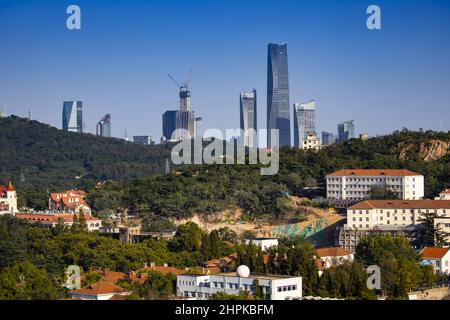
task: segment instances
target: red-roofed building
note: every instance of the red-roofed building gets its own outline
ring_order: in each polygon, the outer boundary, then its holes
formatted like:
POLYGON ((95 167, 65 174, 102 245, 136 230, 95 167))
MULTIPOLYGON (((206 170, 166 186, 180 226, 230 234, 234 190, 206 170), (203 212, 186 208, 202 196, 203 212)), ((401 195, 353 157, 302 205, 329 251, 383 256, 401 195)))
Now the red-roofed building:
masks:
POLYGON ((432 265, 434 269, 436 274, 450 274, 450 248, 426 247, 421 251, 421 257, 422 261, 421 264, 426 265, 432 265))
POLYGON ((17 212, 18 212, 17 203, 17 195, 14 187, 11 182, 10 182, 8 186, 6 186, 0 185, 0 215, 3 214, 13 214, 17 212))
POLYGON ((347 169, 334 172, 326 176, 327 194, 327 199, 338 200, 344 200, 355 201, 367 199, 370 195, 372 187, 377 186, 385 187, 398 194, 401 199, 408 200, 415 200, 422 199, 424 195, 424 179, 423 175, 404 169, 347 169))
POLYGON ((85 192, 81 190, 70 190, 63 193, 51 193, 49 199, 49 209, 52 211, 71 213, 77 212, 82 208, 90 211, 84 199, 85 192))
POLYGON ((446 189, 440 193, 438 197, 435 198, 435 200, 450 200, 450 189, 446 189))
POLYGON ((316 261, 316 265, 321 265, 321 269, 318 270, 330 268, 331 266, 335 266, 340 265, 344 263, 353 261, 354 255, 345 249, 341 247, 326 247, 322 248, 315 249, 315 253, 316 255, 315 259, 319 260, 321 262, 316 261))
POLYGON ((119 296, 123 297, 131 294, 132 292, 128 291, 109 282, 103 281, 99 281, 99 282, 92 284, 86 286, 76 290, 72 290, 70 294, 72 299, 91 300, 110 300, 114 297, 117 297, 113 299, 115 299, 119 296))

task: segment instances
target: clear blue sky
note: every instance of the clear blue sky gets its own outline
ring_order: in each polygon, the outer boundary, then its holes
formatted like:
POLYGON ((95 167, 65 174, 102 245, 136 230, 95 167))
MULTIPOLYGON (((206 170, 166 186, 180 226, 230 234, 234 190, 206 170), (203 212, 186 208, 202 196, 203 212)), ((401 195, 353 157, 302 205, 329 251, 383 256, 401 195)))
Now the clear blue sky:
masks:
POLYGON ((64 100, 82 100, 87 131, 94 132, 96 122, 106 113, 112 113, 112 134, 121 138, 126 128, 129 135, 152 134, 158 141, 161 134, 161 115, 165 110, 178 108, 178 88, 166 77, 169 72, 182 82, 191 68, 193 72, 191 84, 193 109, 203 118, 203 128, 237 128, 239 124, 239 92, 256 88, 258 92, 258 127, 265 128, 266 103, 267 47, 268 42, 288 42, 290 90, 291 103, 316 100, 318 129, 335 132, 337 122, 354 118, 357 132, 367 132, 372 135, 387 133, 400 128, 450 130, 450 1, 403 0, 391 1, 361 1, 339 0, 334 1, 200 0, 118 0, 114 1, 86 0, 0 0, 0 105, 6 104, 8 113, 23 116, 31 109, 33 118, 61 128, 61 111, 64 100), (82 12, 82 31, 66 30, 66 7, 71 4, 80 5, 82 12), (366 7, 371 4, 380 5, 382 12, 382 29, 374 32, 366 28, 366 7))

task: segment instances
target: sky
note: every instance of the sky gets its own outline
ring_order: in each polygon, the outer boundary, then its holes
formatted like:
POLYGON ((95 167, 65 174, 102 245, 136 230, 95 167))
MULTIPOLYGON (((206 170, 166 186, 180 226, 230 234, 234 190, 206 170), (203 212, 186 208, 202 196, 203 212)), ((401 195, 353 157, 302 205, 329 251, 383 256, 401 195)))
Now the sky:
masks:
POLYGON ((193 110, 203 119, 202 130, 216 128, 221 130, 239 128, 239 93, 256 88, 258 96, 258 127, 266 128, 267 43, 287 43, 291 110, 294 102, 316 101, 316 124, 318 131, 336 132, 337 123, 355 119, 356 133, 366 133, 373 136, 407 128, 414 129, 450 130, 450 0, 408 0, 385 1, 317 0, 313 1, 285 0, 272 1, 266 0, 70 0, 0 0, 0 110, 6 107, 7 113, 27 117, 29 109, 33 119, 61 128, 63 100, 82 100, 85 131, 94 133, 96 124, 105 113, 112 113, 112 136, 123 137, 126 129, 129 135, 152 135, 157 142, 162 134, 161 115, 167 110, 179 108, 178 87, 167 77, 168 72, 182 83, 192 69, 191 89, 193 110), (367 7, 376 3, 381 9, 381 30, 370 30, 366 27, 367 7), (67 6, 75 4, 81 8, 81 30, 67 30, 67 6))

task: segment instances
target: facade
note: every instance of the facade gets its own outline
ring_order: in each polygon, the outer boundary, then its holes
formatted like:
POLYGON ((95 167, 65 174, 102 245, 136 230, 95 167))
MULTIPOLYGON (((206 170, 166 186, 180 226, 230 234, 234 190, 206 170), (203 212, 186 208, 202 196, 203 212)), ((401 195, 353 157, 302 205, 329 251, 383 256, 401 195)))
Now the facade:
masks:
POLYGON ((83 132, 82 106, 82 101, 65 101, 63 105, 62 122, 62 127, 64 131, 74 132, 81 133, 83 132))
POLYGON ((382 226, 372 229, 356 229, 345 225, 339 229, 338 234, 337 245, 342 247, 352 253, 354 253, 358 245, 363 238, 370 235, 377 234, 389 235, 393 237, 402 236, 412 240, 409 233, 413 230, 413 226, 407 226, 403 227, 399 226, 390 226, 386 225, 382 226))
POLYGON ((144 145, 150 145, 151 143, 151 138, 148 136, 146 135, 142 135, 144 136, 133 136, 133 141, 135 144, 144 145))
POLYGON ((176 119, 177 126, 175 127, 177 128, 176 135, 176 140, 191 139, 192 139, 196 137, 196 119, 195 114, 194 112, 189 110, 190 111, 181 111, 177 112, 176 119))
POLYGON ((339 142, 344 142, 349 140, 353 138, 355 138, 355 129, 354 120, 350 120, 344 122, 340 124, 338 124, 338 138, 339 142))
POLYGON ((278 245, 278 239, 274 238, 256 238, 254 239, 246 239, 245 242, 246 244, 250 244, 250 243, 254 244, 259 247, 264 251, 270 248, 271 247, 277 247, 278 245))
POLYGON ((309 150, 309 149, 314 150, 318 150, 321 148, 321 144, 320 140, 317 136, 315 132, 308 132, 306 138, 301 140, 300 149, 309 150))
POLYGON ((224 274, 206 275, 177 275, 177 296, 195 300, 205 300, 217 293, 223 293, 233 295, 237 295, 243 290, 255 294, 256 284, 260 286, 267 300, 287 300, 295 298, 301 299, 302 295, 302 277, 296 277, 277 275, 264 275, 254 274, 246 277, 240 276, 235 273, 222 273, 224 274))
POLYGON ((342 200, 347 200, 358 201, 363 200, 370 196, 372 186, 385 186, 398 194, 401 199, 408 200, 417 200, 423 198, 424 194, 424 179, 423 175, 404 169, 347 169, 337 171, 326 176, 327 194, 327 199, 342 200))
POLYGON ((81 190, 70 190, 63 193, 51 193, 49 197, 49 210, 59 212, 74 213, 79 211, 82 209, 90 214, 90 210, 87 205, 84 199, 85 192, 81 190))
POLYGON ((322 145, 331 145, 335 143, 336 143, 337 139, 336 135, 332 133, 328 132, 322 131, 322 145))
POLYGON ((450 248, 426 247, 421 251, 421 265, 432 265, 434 270, 436 274, 440 275, 441 274, 450 275, 450 248))
POLYGON ((307 139, 309 134, 316 132, 315 121, 315 103, 313 100, 308 103, 301 104, 299 103, 294 103, 294 146, 297 148, 301 148, 303 144, 302 142, 307 139))
POLYGON ((110 114, 106 114, 98 123, 96 127, 96 135, 98 136, 107 137, 111 137, 111 116, 110 114))
POLYGON ((276 145, 281 146, 291 146, 290 116, 289 93, 288 68, 288 64, 287 43, 282 44, 269 44, 268 47, 267 102, 267 148, 271 148, 276 145), (279 129, 279 140, 278 144, 274 141, 272 142, 270 133, 272 129, 279 129))
POLYGON ((167 111, 163 114, 162 119, 162 130, 163 140, 168 141, 169 141, 173 140, 172 136, 175 131, 177 127, 177 117, 178 111, 176 110, 170 110, 172 111, 167 111))
POLYGON ((17 201, 17 195, 14 187, 11 182, 10 182, 8 186, 6 186, 0 185, 0 215, 5 214, 14 214, 18 212, 17 201))
POLYGON ((240 128, 245 136, 241 137, 243 140, 243 145, 247 147, 257 147, 257 98, 257 94, 255 89, 251 92, 246 92, 240 93, 240 128))
POLYGON ((133 294, 131 291, 128 291, 111 283, 104 281, 99 281, 99 282, 92 284, 86 286, 82 288, 76 290, 72 290, 70 293, 72 299, 87 300, 113 300, 118 297, 122 297, 122 300, 126 296, 133 294))
MULTIPOLYGON (((16 218, 24 220, 31 223, 39 223, 44 226, 48 228, 52 228, 56 226, 60 220, 64 225, 69 227, 73 225, 74 214, 24 214, 18 213, 14 215, 16 218)), ((85 215, 86 222, 88 231, 99 231, 102 226, 102 220, 94 217, 90 215, 85 215)))
POLYGON ((419 224, 422 217, 422 213, 435 213, 439 216, 446 217, 450 217, 450 200, 366 200, 349 207, 347 210, 347 226, 354 229, 372 229, 385 227, 389 227, 401 229, 419 224))

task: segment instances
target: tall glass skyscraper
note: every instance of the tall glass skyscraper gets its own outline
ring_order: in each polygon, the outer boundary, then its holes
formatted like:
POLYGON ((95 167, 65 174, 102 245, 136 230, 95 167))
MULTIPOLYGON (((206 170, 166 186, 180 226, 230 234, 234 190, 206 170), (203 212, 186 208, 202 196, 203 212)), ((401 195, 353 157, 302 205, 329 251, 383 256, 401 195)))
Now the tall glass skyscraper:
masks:
POLYGON ((111 137, 111 116, 110 114, 106 114, 98 123, 96 127, 96 135, 98 136, 107 137, 111 137))
POLYGON ((322 131, 322 145, 330 145, 335 143, 337 139, 336 135, 332 133, 324 131, 322 131))
POLYGON ((315 123, 315 101, 311 100, 309 103, 300 104, 298 103, 294 103, 294 146, 298 149, 301 145, 301 141, 307 139, 309 133, 316 132, 315 123))
POLYGON ((355 129, 354 120, 350 120, 344 122, 340 124, 338 124, 338 136, 339 142, 343 142, 353 138, 355 137, 355 129))
POLYGON ((65 101, 63 105, 62 122, 63 131, 67 131, 81 133, 83 132, 82 111, 82 101, 65 101))
POLYGON ((244 136, 242 137, 244 146, 253 147, 257 146, 256 136, 257 130, 257 96, 255 88, 252 92, 246 92, 240 93, 240 128, 243 132, 244 136))
POLYGON ((287 43, 283 44, 268 44, 268 51, 267 100, 267 147, 270 148, 276 144, 276 142, 272 142, 270 132, 271 129, 279 129, 279 146, 291 146, 290 117, 289 94, 288 71, 288 66, 287 43))
POLYGON ((175 130, 176 130, 177 122, 177 115, 178 111, 176 110, 170 110, 172 111, 167 111, 163 114, 162 119, 162 128, 163 132, 162 132, 164 140, 168 141, 172 139, 172 135, 175 130))

